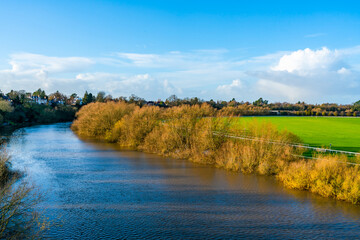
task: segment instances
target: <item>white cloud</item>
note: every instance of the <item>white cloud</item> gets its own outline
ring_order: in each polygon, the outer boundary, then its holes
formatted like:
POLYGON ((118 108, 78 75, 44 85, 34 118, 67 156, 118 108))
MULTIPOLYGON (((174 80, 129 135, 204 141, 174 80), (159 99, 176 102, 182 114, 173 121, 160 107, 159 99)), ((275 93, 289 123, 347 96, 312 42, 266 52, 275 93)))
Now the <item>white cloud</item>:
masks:
POLYGON ((218 86, 216 90, 221 94, 229 95, 231 98, 231 95, 238 95, 243 89, 243 83, 238 79, 234 80, 233 80, 231 84, 226 85, 222 85, 218 86))
POLYGON ((117 56, 121 59, 125 60, 128 64, 133 64, 134 66, 143 67, 155 67, 160 65, 163 60, 164 59, 161 59, 159 55, 153 54, 146 54, 128 53, 117 53, 117 56))
POLYGON ((34 73, 40 73, 40 75, 43 73, 75 72, 86 68, 94 64, 94 61, 88 58, 80 57, 51 57, 38 54, 25 53, 11 54, 10 57, 9 64, 13 67, 8 71, 15 74, 34 73))
POLYGON ((9 63, 12 68, 8 69, 0 70, 0 81, 2 89, 8 91, 11 89, 23 89, 30 90, 37 88, 51 89, 60 82, 69 81, 66 79, 62 79, 57 76, 56 81, 54 75, 60 74, 75 73, 90 67, 94 64, 94 61, 88 58, 80 57, 51 57, 37 54, 25 53, 19 53, 10 55, 9 63))
POLYGON ((325 47, 319 50, 312 50, 308 48, 301 50, 296 51, 285 55, 281 57, 278 63, 272 70, 277 71, 286 71, 291 73, 296 72, 300 74, 306 74, 311 73, 315 70, 331 70, 337 67, 338 64, 340 64, 340 55, 337 50, 331 51, 325 47))
POLYGON ((279 58, 275 66, 271 67, 267 70, 266 69, 258 71, 249 72, 250 75, 258 79, 255 89, 261 94, 277 100, 287 100, 292 101, 296 100, 315 101, 329 101, 325 99, 337 98, 341 95, 356 95, 356 92, 360 92, 359 72, 351 63, 350 58, 359 53, 355 50, 359 47, 354 48, 355 51, 345 50, 331 50, 325 47, 318 50, 304 49, 285 54, 279 58))
POLYGON ((89 82, 101 81, 104 82, 118 78, 121 78, 121 75, 117 74, 100 72, 96 72, 94 73, 81 73, 76 75, 76 80, 84 81, 89 82))
POLYGON ((337 73, 342 74, 351 74, 351 71, 350 70, 345 68, 346 67, 343 67, 337 71, 337 73))

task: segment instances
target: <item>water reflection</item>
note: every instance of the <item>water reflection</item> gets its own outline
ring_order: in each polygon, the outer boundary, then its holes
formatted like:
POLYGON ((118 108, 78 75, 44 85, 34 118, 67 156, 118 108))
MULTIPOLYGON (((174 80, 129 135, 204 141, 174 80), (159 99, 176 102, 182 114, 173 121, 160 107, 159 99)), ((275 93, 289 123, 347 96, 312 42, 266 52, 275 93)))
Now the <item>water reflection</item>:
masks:
POLYGON ((148 154, 121 149, 114 145, 78 139, 71 131, 67 123, 27 128, 9 145, 17 168, 27 168, 28 174, 48 195, 41 207, 45 209, 47 216, 56 221, 58 216, 62 216, 61 223, 63 227, 54 227, 47 233, 47 237, 60 239, 67 238, 90 239, 99 238, 156 238, 160 236, 170 238, 335 238, 343 237, 354 238, 360 235, 360 207, 346 203, 319 197, 310 193, 285 189, 272 177, 248 175, 217 169, 180 160, 174 160, 148 154))

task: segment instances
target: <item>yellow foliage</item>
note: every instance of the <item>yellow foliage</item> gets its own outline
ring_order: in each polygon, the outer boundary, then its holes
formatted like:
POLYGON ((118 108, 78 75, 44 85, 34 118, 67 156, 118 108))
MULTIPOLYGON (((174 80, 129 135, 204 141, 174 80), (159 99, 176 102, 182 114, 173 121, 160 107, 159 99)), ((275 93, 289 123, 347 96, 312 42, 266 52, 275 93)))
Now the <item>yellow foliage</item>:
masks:
POLYGON ((99 138, 103 138, 107 135, 107 131, 112 130, 116 122, 122 119, 122 117, 134 111, 137 107, 133 104, 128 104, 121 102, 117 103, 113 102, 102 103, 98 102, 96 103, 91 103, 82 107, 76 116, 76 119, 72 125, 72 129, 80 135, 83 136, 99 138))
POLYGON ((355 204, 359 203, 360 199, 360 171, 359 166, 355 166, 346 164, 347 158, 346 156, 318 156, 316 161, 313 160, 296 162, 290 164, 277 176, 287 187, 296 189, 309 190, 325 197, 330 197, 351 202, 355 204))

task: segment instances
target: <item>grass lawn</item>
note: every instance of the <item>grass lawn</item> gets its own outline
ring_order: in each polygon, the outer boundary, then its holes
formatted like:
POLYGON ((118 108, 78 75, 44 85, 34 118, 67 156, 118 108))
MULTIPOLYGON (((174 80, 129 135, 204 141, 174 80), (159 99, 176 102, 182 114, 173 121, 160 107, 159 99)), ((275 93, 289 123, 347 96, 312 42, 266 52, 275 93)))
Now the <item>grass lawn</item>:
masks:
POLYGON ((360 118, 332 117, 240 117, 238 122, 245 123, 254 119, 261 121, 267 121, 273 123, 281 130, 288 130, 301 138, 303 142, 309 144, 310 146, 323 147, 329 147, 330 143, 333 149, 349 151, 360 152, 360 118))

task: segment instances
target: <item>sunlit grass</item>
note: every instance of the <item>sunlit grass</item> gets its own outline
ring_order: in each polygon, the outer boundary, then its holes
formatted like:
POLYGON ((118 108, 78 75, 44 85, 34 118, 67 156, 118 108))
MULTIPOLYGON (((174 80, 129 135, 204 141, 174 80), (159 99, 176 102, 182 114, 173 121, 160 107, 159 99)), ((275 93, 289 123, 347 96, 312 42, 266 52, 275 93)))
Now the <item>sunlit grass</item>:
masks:
POLYGON ((249 123, 255 119, 260 122, 269 122, 277 126, 279 130, 288 130, 296 135, 305 143, 309 144, 310 146, 330 148, 331 143, 331 149, 360 152, 360 118, 338 117, 238 117, 238 124, 243 125, 249 123))

